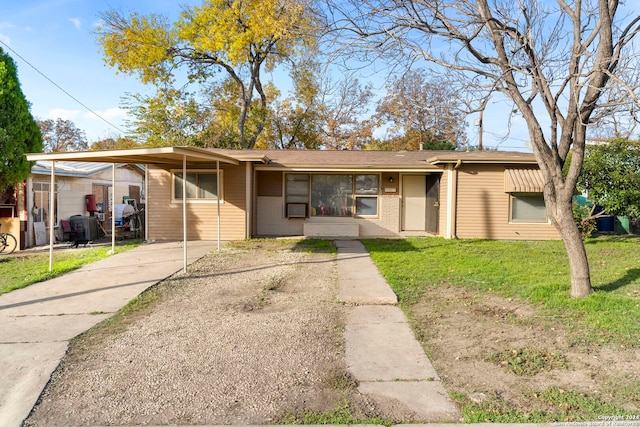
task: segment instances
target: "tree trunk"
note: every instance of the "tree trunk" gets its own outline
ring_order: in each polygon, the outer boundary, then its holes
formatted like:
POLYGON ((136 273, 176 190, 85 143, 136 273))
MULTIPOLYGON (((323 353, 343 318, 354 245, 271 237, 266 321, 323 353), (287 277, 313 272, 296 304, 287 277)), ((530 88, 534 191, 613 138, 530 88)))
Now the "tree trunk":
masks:
POLYGON ((571 297, 586 297, 594 292, 590 280, 590 270, 586 251, 582 237, 577 225, 573 217, 572 207, 570 203, 566 206, 562 203, 558 203, 557 209, 554 210, 557 212, 557 217, 554 222, 560 233, 566 249, 571 276, 571 297))

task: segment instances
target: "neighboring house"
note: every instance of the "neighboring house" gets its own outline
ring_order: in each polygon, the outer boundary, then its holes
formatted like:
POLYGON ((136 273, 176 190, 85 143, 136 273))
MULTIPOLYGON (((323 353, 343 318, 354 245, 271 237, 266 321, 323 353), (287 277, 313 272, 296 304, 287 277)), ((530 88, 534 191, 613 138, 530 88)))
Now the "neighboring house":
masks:
POLYGON ((18 251, 21 247, 21 240, 20 238, 23 234, 21 217, 26 217, 24 213, 25 199, 25 183, 7 187, 0 195, 0 231, 14 235, 18 242, 18 251))
MULTIPOLYGON (((62 220, 68 220, 74 215, 89 216, 98 216, 97 220, 105 229, 109 229, 109 221, 113 206, 111 206, 111 193, 113 189, 113 169, 111 164, 69 161, 55 162, 54 223, 57 228, 55 233, 58 240, 64 239, 63 230, 59 227, 62 220)), ((26 241, 24 246, 28 247, 46 244, 48 238, 51 165, 51 161, 39 160, 32 168, 26 183, 26 232, 23 237, 26 241)), ((139 204, 144 202, 144 168, 134 164, 117 164, 116 171, 115 203, 122 203, 123 199, 134 199, 139 204)))
POLYGON ((453 238, 518 239, 558 239, 560 235, 547 218, 543 197, 543 180, 534 156, 526 153, 491 151, 460 152, 456 151, 334 151, 308 150, 222 150, 187 147, 165 147, 114 151, 27 155, 30 160, 64 160, 147 164, 146 238, 152 240, 182 240, 185 236, 189 240, 226 240, 265 236, 296 236, 344 238, 395 237, 418 235, 453 238), (187 181, 181 181, 185 170, 187 181))

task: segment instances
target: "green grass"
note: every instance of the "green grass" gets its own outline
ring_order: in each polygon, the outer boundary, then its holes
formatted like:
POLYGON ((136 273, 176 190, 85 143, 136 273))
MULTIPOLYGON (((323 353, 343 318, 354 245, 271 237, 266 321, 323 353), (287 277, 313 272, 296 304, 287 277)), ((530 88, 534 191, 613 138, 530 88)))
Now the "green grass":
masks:
POLYGON ((535 350, 530 348, 523 348, 519 349, 510 349, 501 351, 488 355, 485 360, 505 367, 510 371, 516 375, 523 376, 533 376, 546 370, 568 368, 566 357, 552 352, 535 350))
POLYGON ((361 419, 353 415, 350 406, 349 401, 345 400, 339 404, 336 408, 330 411, 307 411, 301 414, 291 414, 287 415, 277 423, 282 424, 292 424, 315 425, 331 424, 346 425, 361 424, 390 426, 394 424, 393 420, 378 418, 371 418, 361 419))
MULTIPOLYGON (((54 252, 53 271, 49 272, 49 252, 32 255, 13 255, 0 257, 0 276, 3 280, 0 284, 0 295, 18 289, 26 287, 32 284, 54 278, 106 257, 112 246, 99 246, 101 247, 81 248, 60 252, 54 252)), ((136 241, 116 246, 116 254, 133 248, 139 245, 136 241)))
MULTIPOLYGON (((420 301, 425 291, 441 287, 454 287, 529 303, 540 308, 540 315, 560 320, 568 333, 569 343, 582 346, 587 351, 590 346, 640 347, 640 237, 606 237, 587 240, 585 244, 590 263, 592 283, 595 293, 589 297, 577 299, 570 297, 570 278, 565 249, 560 241, 516 241, 448 240, 437 238, 412 238, 401 240, 367 240, 363 242, 380 270, 399 298, 400 304, 411 317, 411 305, 420 301)), ((449 392, 459 405, 466 423, 487 422, 519 423, 569 421, 592 421, 603 415, 619 415, 625 420, 638 420, 638 411, 630 412, 605 401, 606 395, 587 395, 576 391, 550 388, 524 396, 530 407, 514 406, 497 394, 481 402, 472 401, 467 395, 454 391, 449 392)), ((531 376, 545 369, 571 369, 562 356, 533 349, 510 349, 487 355, 485 360, 497 363, 519 376, 531 376)), ((624 384, 627 389, 616 391, 618 403, 621 394, 629 398, 624 401, 637 401, 640 390, 640 383, 633 381, 624 384)), ((416 334, 428 347, 429 332, 418 327, 416 334)))
POLYGON ((451 393, 452 398, 463 407, 462 414, 466 423, 538 423, 561 422, 574 422, 597 421, 599 416, 616 416, 621 423, 628 420, 638 420, 638 412, 625 410, 579 392, 568 391, 555 387, 551 387, 541 392, 533 393, 529 396, 532 402, 541 403, 545 409, 537 409, 529 411, 516 410, 505 401, 498 398, 479 403, 472 402, 464 395, 457 393, 451 393))
POLYGON ((576 299, 570 297, 570 278, 565 249, 560 241, 517 241, 449 240, 437 238, 412 238, 400 240, 369 239, 363 242, 402 304, 409 305, 419 300, 422 290, 428 287, 447 285, 488 292, 507 298, 519 298, 541 307, 547 316, 562 317, 572 333, 572 337, 576 342, 595 343, 610 343, 640 346, 640 322, 630 320, 640 318, 640 238, 629 237, 625 238, 600 238, 587 240, 586 247, 591 266, 592 284, 596 293, 586 298, 576 299))

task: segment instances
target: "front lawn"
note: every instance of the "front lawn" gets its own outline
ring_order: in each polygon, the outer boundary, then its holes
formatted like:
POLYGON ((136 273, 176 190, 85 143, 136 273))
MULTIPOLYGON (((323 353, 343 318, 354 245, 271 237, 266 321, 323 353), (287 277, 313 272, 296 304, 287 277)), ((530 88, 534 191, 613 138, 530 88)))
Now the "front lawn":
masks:
POLYGON ((460 403, 466 422, 596 421, 603 416, 623 416, 623 420, 633 420, 640 412, 640 273, 640 239, 631 236, 591 239, 586 242, 595 294, 582 300, 569 297, 570 281, 564 245, 557 241, 517 241, 449 240, 437 238, 411 238, 400 240, 367 240, 363 242, 386 279, 398 296, 401 305, 413 323, 414 329, 453 397, 460 403))

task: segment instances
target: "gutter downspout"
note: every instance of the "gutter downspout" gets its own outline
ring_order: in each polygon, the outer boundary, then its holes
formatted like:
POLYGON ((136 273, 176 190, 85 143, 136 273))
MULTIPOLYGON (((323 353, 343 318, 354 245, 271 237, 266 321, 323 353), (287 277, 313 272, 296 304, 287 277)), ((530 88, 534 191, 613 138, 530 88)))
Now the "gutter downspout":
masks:
POLYGON ((252 205, 253 195, 252 188, 253 190, 252 179, 252 162, 246 162, 246 178, 245 176, 246 184, 245 193, 246 197, 245 204, 246 204, 245 223, 245 239, 251 238, 251 227, 253 222, 252 205))
POLYGON ((216 187, 217 203, 217 251, 220 251, 221 245, 221 220, 220 203, 220 199, 221 193, 220 191, 221 187, 220 180, 221 182, 220 175, 220 162, 218 159, 216 162, 216 181, 217 189, 216 187))
POLYGON ((453 239, 457 238, 456 233, 457 203, 457 189, 458 173, 457 169, 462 165, 462 161, 460 159, 455 165, 449 164, 447 168, 447 220, 445 234, 445 239, 453 239))
POLYGON ((144 232, 144 241, 147 242, 149 241, 149 213, 148 215, 149 209, 149 202, 148 204, 149 192, 148 194, 149 189, 148 185, 149 179, 149 164, 145 164, 144 192, 145 198, 144 225, 145 223, 144 232))

